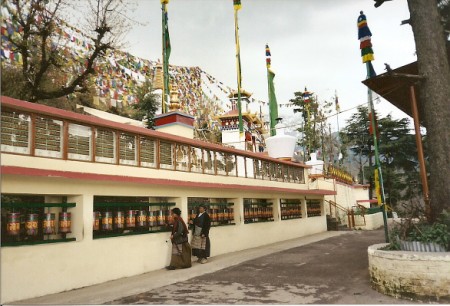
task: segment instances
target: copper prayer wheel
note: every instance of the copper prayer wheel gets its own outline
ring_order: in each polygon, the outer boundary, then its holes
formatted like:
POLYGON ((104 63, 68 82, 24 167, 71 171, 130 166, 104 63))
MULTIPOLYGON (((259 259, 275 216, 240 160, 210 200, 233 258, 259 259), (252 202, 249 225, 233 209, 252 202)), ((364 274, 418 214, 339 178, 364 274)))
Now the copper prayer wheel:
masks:
POLYGON ((164 226, 165 224, 165 220, 164 211, 162 210, 157 211, 158 215, 157 216, 157 225, 160 226, 164 226))
POLYGON ((250 218, 249 209, 250 208, 244 208, 244 219, 246 219, 250 218))
POLYGON ((26 234, 29 236, 34 236, 38 235, 38 225, 39 215, 34 213, 29 213, 31 214, 27 214, 27 218, 25 224, 26 234))
POLYGON ((20 213, 8 213, 7 216, 7 222, 6 226, 7 232, 8 235, 15 236, 20 234, 20 213))
POLYGON ((217 217, 217 221, 223 221, 224 219, 223 209, 221 208, 219 209, 218 210, 217 217))
POLYGON ((214 222, 218 221, 218 210, 216 209, 211 209, 211 220, 214 222))
POLYGON ((173 222, 173 217, 170 210, 168 209, 164 211, 165 219, 165 223, 168 224, 172 224, 173 222))
POLYGON ((59 233, 71 233, 71 213, 69 212, 60 212, 59 215, 59 233))
POLYGON ((149 227, 153 227, 157 225, 157 219, 156 215, 154 211, 149 211, 147 221, 148 219, 148 223, 149 227))
POLYGON ((232 208, 228 208, 228 218, 230 221, 234 221, 234 209, 232 208))
POLYGON ((147 214, 145 210, 140 210, 138 211, 137 212, 136 223, 137 227, 147 227, 147 214))
POLYGON ((249 208, 248 217, 251 219, 255 217, 254 210, 254 208, 249 208))
POLYGON ((102 216, 102 230, 107 231, 112 231, 113 229, 113 213, 110 211, 105 211, 102 216))
POLYGON ((54 234, 56 233, 55 222, 55 213, 44 213, 43 218, 43 222, 42 227, 43 229, 43 233, 49 235, 54 234))
POLYGON ((136 221, 135 214, 135 210, 127 210, 126 213, 125 221, 127 229, 128 228, 135 228, 136 224, 135 226, 136 221))
POLYGON ((100 228, 100 212, 98 211, 94 211, 93 214, 93 229, 94 231, 98 231, 100 228))
POLYGON ((228 221, 229 219, 229 215, 228 210, 229 209, 225 208, 223 210, 222 208, 223 220, 224 221, 228 221))
POLYGON ((123 211, 116 211, 114 217, 114 228, 117 229, 123 229, 125 226, 125 216, 123 211))

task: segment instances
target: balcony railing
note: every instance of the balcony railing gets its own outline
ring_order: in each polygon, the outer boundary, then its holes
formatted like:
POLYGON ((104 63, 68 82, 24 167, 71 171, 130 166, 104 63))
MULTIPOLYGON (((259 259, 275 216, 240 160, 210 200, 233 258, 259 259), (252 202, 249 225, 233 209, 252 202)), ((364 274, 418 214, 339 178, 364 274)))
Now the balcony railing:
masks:
POLYGON ((113 122, 93 117, 4 97, 2 97, 1 124, 1 152, 16 154, 97 163, 102 163, 179 171, 213 175, 230 176, 301 184, 305 184, 304 171, 304 165, 286 161, 281 161, 259 154, 162 133, 146 129, 113 122))

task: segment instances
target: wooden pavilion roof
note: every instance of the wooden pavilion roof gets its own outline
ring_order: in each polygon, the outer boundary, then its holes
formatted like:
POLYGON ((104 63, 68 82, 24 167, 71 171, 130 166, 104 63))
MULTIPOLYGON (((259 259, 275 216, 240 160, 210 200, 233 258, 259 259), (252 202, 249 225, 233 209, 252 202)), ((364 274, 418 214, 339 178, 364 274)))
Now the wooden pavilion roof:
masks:
MULTIPOLYGON (((378 94, 408 115, 412 117, 411 101, 410 94, 410 86, 419 80, 413 76, 418 76, 418 66, 417 61, 412 63, 411 63, 392 70, 391 72, 387 72, 365 80, 361 82, 373 91, 378 94)), ((420 99, 420 86, 415 86, 417 106, 419 112, 419 116, 422 126, 423 124, 423 110, 425 102, 420 99)), ((447 55, 450 64, 450 45, 447 43, 447 55)))

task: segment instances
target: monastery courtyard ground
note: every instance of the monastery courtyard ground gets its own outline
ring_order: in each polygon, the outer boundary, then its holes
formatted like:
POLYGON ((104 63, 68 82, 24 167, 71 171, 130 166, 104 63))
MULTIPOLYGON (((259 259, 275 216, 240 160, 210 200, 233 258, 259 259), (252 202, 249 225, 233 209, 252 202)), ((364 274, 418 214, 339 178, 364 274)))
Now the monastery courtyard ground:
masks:
POLYGON ((15 304, 118 304, 122 305, 137 304, 351 304, 417 304, 421 301, 401 300, 381 294, 371 288, 369 280, 367 246, 384 242, 384 230, 371 231, 355 231, 327 232, 291 240, 264 247, 223 255, 211 258, 207 264, 194 263, 191 269, 168 271, 164 269, 132 277, 67 292, 19 302, 15 304))

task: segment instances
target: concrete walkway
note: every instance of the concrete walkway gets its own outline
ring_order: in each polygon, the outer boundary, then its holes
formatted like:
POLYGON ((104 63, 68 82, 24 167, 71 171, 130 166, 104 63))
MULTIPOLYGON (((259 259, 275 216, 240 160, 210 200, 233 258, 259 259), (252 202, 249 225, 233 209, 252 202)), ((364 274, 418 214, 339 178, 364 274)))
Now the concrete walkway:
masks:
POLYGON ((180 270, 168 271, 164 269, 75 290, 16 302, 14 304, 78 305, 119 304, 123 305, 134 304, 304 304, 308 303, 331 304, 388 304, 411 303, 382 295, 370 288, 368 270, 367 245, 383 242, 383 231, 362 232, 358 231, 342 231, 340 232, 327 232, 242 251, 222 255, 211 258, 207 264, 193 263, 192 268, 180 270))

